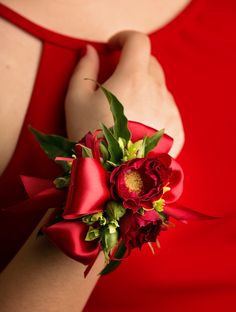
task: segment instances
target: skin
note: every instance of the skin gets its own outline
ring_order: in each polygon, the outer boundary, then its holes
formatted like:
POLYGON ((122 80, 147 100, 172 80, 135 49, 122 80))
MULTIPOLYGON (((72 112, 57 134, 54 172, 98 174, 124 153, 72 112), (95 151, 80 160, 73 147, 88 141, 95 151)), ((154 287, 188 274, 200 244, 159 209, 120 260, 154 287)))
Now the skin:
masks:
MULTIPOLYGON (((97 41, 106 42, 110 37, 124 29, 131 29, 145 33, 149 33, 163 26, 181 12, 190 0, 167 0, 163 1, 153 0, 137 1, 133 0, 125 1, 105 0, 95 1, 73 0, 38 0, 2 0, 1 2, 33 21, 45 27, 67 35, 97 41), (95 14, 99 10, 102 14, 95 14)), ((4 171, 14 152, 30 99, 40 60, 42 49, 42 43, 36 38, 26 33, 5 20, 0 19, 0 34, 1 40, 0 65, 0 142, 4 149, 0 154, 0 174, 4 171)), ((147 102, 148 96, 144 91, 145 85, 140 89, 140 84, 134 87, 135 91, 142 92, 142 97, 139 97, 139 103, 135 108, 136 116, 127 116, 135 119, 140 118, 143 109, 147 102)), ((128 86, 119 81, 119 87, 115 86, 114 92, 118 90, 117 95, 122 97, 125 103, 125 86, 128 90, 133 83, 128 86)), ((175 145, 179 139, 181 147, 183 142, 183 130, 177 126, 177 131, 169 133, 175 138, 175 145), (176 135, 181 136, 177 141, 176 135)), ((166 127, 161 118, 165 113, 162 109, 155 119, 160 122, 156 127, 166 127)), ((157 114, 157 106, 152 114, 150 110, 149 125, 153 122, 155 114, 157 114)), ((143 67, 139 74, 139 79, 143 73, 143 78, 148 78, 143 67)), ((134 78, 137 83, 137 68, 135 75, 129 75, 129 81, 134 78)), ((173 123, 181 123, 179 116, 174 118, 173 123)), ((147 90, 150 79, 145 80, 147 90)), ((144 50, 140 40, 139 49, 144 50)), ((91 61, 96 66, 95 56, 91 61)), ((131 57, 138 52, 132 50, 131 57)), ((155 96, 149 103, 154 103, 155 96)), ((113 74, 113 83, 115 78, 113 74)))
MULTIPOLYGON (((1 1, 24 15, 49 28, 77 37, 101 41, 105 41, 113 35, 109 42, 110 47, 120 47, 122 51, 121 59, 116 69, 109 79, 105 82, 105 86, 117 95, 120 100, 124 103, 128 118, 142 122, 157 128, 165 128, 167 132, 175 138, 175 145, 171 155, 176 156, 181 150, 184 140, 184 134, 181 119, 176 105, 171 95, 166 88, 164 74, 161 66, 155 58, 150 55, 150 42, 147 36, 139 31, 147 33, 165 24, 181 11, 188 1, 167 1, 158 15, 159 19, 153 13, 153 5, 160 9, 162 1, 140 1, 138 6, 132 1, 128 3, 120 1, 117 10, 130 13, 120 19, 113 16, 112 23, 109 19, 114 9, 110 2, 105 0, 100 2, 100 6, 106 8, 107 15, 99 18, 97 11, 89 1, 83 2, 82 8, 80 1, 56 1, 28 1, 22 0, 19 5, 19 1, 1 1), (72 18, 69 26, 63 28, 63 21, 59 18, 54 19, 54 24, 49 24, 47 17, 51 12, 55 12, 55 16, 60 17, 62 13, 72 18), (143 23, 137 22, 135 15, 144 13, 151 18, 142 19, 143 23), (89 16, 92 25, 83 24, 83 20, 79 14, 89 16), (123 29, 135 29, 136 31, 119 32, 123 29), (45 4, 49 14, 45 15, 45 4), (74 10, 78 6, 84 10, 74 10), (149 110, 146 109, 146 103, 149 103, 149 110), (154 24, 154 20, 158 20, 158 25, 154 24), (158 120, 160 124, 156 124, 154 120, 158 120), (100 27, 94 27, 93 22, 100 27), (78 20, 82 20, 78 26, 78 20), (137 11, 133 12, 135 6, 137 11)), ((1 294, 0 309, 5 312, 10 311, 49 311, 82 311, 87 299, 97 280, 97 274, 103 266, 102 254, 98 259, 85 281, 83 277, 84 266, 65 256, 43 238, 35 240, 35 234, 44 222, 43 219, 27 242, 1 275, 0 282, 0 290, 1 294)), ((0 20, 0 34, 3 48, 0 54, 0 69, 3 73, 2 78, 0 97, 0 141, 4 149, 0 156, 0 172, 3 172, 13 154, 28 105, 39 62, 41 50, 41 43, 36 39, 23 32, 5 21, 0 20)), ((106 104, 103 108, 104 99, 99 90, 95 90, 95 86, 92 82, 84 81, 83 77, 89 77, 96 80, 99 67, 98 55, 95 49, 88 45, 87 52, 78 64, 71 80, 65 103, 68 137, 72 139, 78 139, 87 131, 98 127, 96 120, 92 119, 89 113, 92 107, 97 119, 108 125, 112 122, 106 104), (76 115, 83 115, 83 119, 90 122, 78 127, 76 115)))
MULTIPOLYGON (((166 87, 164 73, 161 66, 155 57, 151 56, 150 51, 151 47, 149 38, 143 33, 132 31, 123 31, 113 36, 109 41, 110 48, 122 48, 122 55, 119 63, 112 75, 103 85, 112 91, 124 103, 126 115, 128 119, 138 121, 157 129, 166 128, 166 133, 174 137, 175 143, 171 151, 172 156, 177 156, 183 146, 184 138, 183 128, 180 115, 172 96, 166 87), (146 103, 149 103, 147 109, 146 103)), ((97 77, 99 66, 99 60, 97 52, 93 47, 88 45, 86 54, 80 61, 72 76, 65 104, 68 136, 74 141, 82 137, 84 133, 92 129, 99 128, 98 120, 103 122, 110 127, 113 123, 111 115, 104 100, 104 96, 100 90, 95 90, 96 86, 94 83, 89 83, 82 78, 89 77, 97 81, 97 77), (85 117, 78 124, 77 119, 78 115, 85 117), (90 111, 93 111, 92 117, 90 111)))

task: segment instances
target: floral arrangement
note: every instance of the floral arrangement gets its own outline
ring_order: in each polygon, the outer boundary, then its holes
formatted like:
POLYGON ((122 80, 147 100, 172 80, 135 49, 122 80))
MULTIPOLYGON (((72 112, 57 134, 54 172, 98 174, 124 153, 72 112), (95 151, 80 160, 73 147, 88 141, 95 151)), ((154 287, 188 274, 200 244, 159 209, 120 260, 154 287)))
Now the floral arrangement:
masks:
POLYGON ((62 202, 48 222, 41 230, 51 241, 70 257, 88 266, 85 275, 93 264, 100 251, 104 252, 106 266, 100 274, 105 274, 114 270, 120 263, 123 258, 130 254, 133 248, 141 248, 146 242, 153 250, 153 243, 158 243, 158 235, 173 225, 169 217, 181 220, 205 218, 200 214, 175 204, 183 191, 183 172, 181 166, 168 153, 174 141, 163 130, 157 131, 143 124, 127 120, 124 114, 123 106, 115 96, 103 86, 99 85, 108 100, 114 121, 114 127, 108 128, 101 123, 101 129, 87 133, 80 142, 72 142, 63 137, 44 134, 32 128, 31 130, 47 155, 63 167, 64 173, 54 180, 55 189, 66 193, 66 201, 62 202))

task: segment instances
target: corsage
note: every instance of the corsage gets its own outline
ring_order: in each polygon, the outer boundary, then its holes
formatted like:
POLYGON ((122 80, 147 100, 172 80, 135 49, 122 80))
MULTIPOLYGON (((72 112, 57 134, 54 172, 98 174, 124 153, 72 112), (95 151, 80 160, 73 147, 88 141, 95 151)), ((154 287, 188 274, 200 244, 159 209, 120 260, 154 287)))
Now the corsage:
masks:
POLYGON ((115 95, 101 85, 99 86, 107 98, 114 121, 114 126, 109 128, 102 124, 100 129, 88 133, 78 142, 72 142, 61 136, 44 134, 32 128, 30 128, 40 145, 49 157, 55 160, 64 170, 62 175, 55 178, 54 183, 57 194, 64 192, 66 196, 61 196, 61 202, 48 222, 40 231, 68 256, 88 266, 86 274, 93 264, 100 251, 104 252, 105 260, 105 267, 100 274, 106 274, 117 268, 123 258, 128 256, 136 246, 140 249, 146 242, 153 251, 155 244, 159 245, 158 238, 161 232, 173 226, 171 218, 185 221, 191 219, 204 219, 205 215, 180 206, 176 203, 183 190, 183 170, 176 160, 168 154, 173 142, 172 138, 165 134, 163 130, 158 131, 140 123, 126 120, 123 107, 115 95))

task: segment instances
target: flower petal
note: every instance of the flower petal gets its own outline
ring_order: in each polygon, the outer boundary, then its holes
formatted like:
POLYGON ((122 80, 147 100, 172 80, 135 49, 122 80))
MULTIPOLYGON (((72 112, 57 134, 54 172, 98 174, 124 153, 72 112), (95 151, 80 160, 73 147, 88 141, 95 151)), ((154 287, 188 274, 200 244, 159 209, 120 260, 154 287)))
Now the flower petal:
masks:
POLYGON ((171 206, 170 205, 166 205, 164 208, 164 212, 168 215, 178 220, 193 220, 191 221, 198 220, 203 220, 212 219, 216 217, 209 216, 204 214, 179 205, 175 205, 171 206))
POLYGON ((91 158, 78 158, 73 161, 71 176, 71 178, 65 210, 63 215, 64 219, 71 219, 78 218, 85 215, 94 213, 102 211, 104 203, 110 198, 110 194, 107 185, 107 173, 98 160, 91 158))
POLYGON ((156 221, 160 219, 158 214, 154 209, 152 210, 146 211, 145 210, 144 215, 136 214, 137 215, 137 219, 140 226, 144 226, 150 222, 152 222, 156 221))
MULTIPOLYGON (((140 123, 132 121, 128 121, 128 127, 131 133, 131 138, 132 142, 135 142, 139 140, 144 138, 146 136, 152 136, 157 130, 140 123)), ((149 156, 154 156, 157 154, 164 153, 168 153, 173 143, 173 139, 167 135, 165 133, 163 136, 156 147, 149 153, 149 156)))
POLYGON ((99 252, 100 248, 98 244, 97 240, 91 241, 85 241, 86 234, 88 229, 87 225, 81 222, 70 222, 62 221, 47 227, 44 227, 42 230, 52 242, 68 256, 75 260, 87 265, 93 261, 97 256, 99 252))

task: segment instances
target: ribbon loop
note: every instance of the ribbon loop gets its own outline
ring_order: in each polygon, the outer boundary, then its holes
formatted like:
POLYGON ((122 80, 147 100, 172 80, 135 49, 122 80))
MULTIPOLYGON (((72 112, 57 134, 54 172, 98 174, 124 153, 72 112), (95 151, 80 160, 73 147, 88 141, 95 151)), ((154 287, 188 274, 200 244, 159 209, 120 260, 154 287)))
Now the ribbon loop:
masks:
POLYGON ((110 197, 110 194, 107 185, 107 173, 99 161, 93 158, 78 158, 73 161, 71 175, 71 179, 68 192, 68 196, 63 216, 64 219, 75 219, 85 215, 96 213, 101 211, 105 208, 103 206, 110 197))

